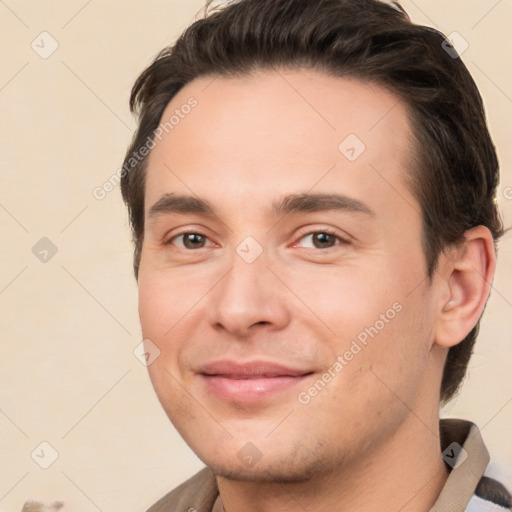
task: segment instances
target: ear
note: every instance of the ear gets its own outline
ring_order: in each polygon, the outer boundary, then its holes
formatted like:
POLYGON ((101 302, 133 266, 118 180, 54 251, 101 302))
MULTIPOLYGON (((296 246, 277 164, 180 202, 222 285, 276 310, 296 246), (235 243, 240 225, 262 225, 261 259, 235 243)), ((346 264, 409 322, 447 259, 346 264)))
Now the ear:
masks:
POLYGON ((489 295, 496 264, 496 258, 493 238, 489 229, 484 226, 478 226, 467 231, 463 243, 453 253, 452 257, 444 261, 445 267, 444 278, 448 292, 439 303, 438 319, 435 334, 435 344, 448 348, 460 343, 469 333, 478 321, 483 311, 489 295))

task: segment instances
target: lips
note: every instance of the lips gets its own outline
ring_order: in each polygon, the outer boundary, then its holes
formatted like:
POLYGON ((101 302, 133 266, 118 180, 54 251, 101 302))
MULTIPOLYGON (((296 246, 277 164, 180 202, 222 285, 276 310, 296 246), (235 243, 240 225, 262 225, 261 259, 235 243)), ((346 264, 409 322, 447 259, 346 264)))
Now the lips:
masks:
POLYGON ((199 369, 198 374, 209 392, 224 400, 241 403, 253 403, 263 401, 300 383, 313 372, 306 369, 293 368, 270 362, 255 361, 244 363, 237 363, 230 361, 218 361, 207 364, 199 369))
POLYGON ((198 372, 210 376, 220 376, 237 379, 266 378, 281 377, 286 376, 295 377, 309 373, 309 370, 294 369, 274 363, 255 361, 241 364, 228 361, 218 361, 203 366, 198 372))

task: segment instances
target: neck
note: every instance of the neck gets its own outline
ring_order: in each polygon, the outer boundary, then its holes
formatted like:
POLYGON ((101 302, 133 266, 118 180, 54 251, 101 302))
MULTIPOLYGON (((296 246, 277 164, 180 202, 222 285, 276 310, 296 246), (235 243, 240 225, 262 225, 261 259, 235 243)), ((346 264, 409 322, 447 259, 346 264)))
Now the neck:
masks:
POLYGON ((439 440, 439 420, 437 414, 428 421, 423 421, 411 414, 394 436, 379 446, 355 459, 345 463, 329 474, 313 477, 306 482, 288 483, 266 483, 239 481, 217 477, 220 494, 220 499, 215 511, 236 512, 242 510, 246 512, 317 512, 328 510, 335 512, 352 512, 364 510, 378 510, 382 512, 428 512, 437 498, 448 476, 448 472, 442 459, 439 440))

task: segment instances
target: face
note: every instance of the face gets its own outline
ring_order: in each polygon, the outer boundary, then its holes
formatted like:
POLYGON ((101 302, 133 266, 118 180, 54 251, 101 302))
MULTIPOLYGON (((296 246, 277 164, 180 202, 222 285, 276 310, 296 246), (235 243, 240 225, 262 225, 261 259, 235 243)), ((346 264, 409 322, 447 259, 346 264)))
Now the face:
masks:
POLYGON ((160 133, 148 161, 145 201, 145 233, 138 280, 140 321, 149 350, 160 354, 149 367, 151 381, 170 420, 195 453, 219 475, 251 480, 298 481, 358 461, 409 424, 414 414, 428 414, 437 406, 439 369, 433 367, 432 352, 435 315, 434 289, 426 277, 426 266, 421 244, 421 208, 405 184, 412 152, 411 132, 407 112, 397 98, 382 89, 351 79, 330 77, 320 72, 283 70, 236 78, 202 77, 186 85, 171 101, 161 119, 164 124, 178 111, 179 121, 160 133))

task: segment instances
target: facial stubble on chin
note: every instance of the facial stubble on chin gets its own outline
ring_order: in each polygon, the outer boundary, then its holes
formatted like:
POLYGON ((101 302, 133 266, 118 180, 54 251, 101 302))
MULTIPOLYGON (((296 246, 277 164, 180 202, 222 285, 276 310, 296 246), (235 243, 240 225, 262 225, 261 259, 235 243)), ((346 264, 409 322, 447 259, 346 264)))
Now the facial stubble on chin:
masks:
POLYGON ((290 449, 288 455, 284 455, 281 459, 275 462, 266 464, 264 460, 265 454, 264 452, 262 458, 253 468, 245 468, 239 462, 238 467, 230 467, 226 464, 203 460, 217 477, 234 481, 272 484, 302 484, 326 477, 336 471, 340 470, 351 456, 343 450, 339 449, 335 455, 331 449, 325 449, 324 443, 318 440, 316 445, 308 453, 304 453, 304 445, 300 442, 290 449), (326 453, 331 453, 330 457, 326 457, 326 453))

